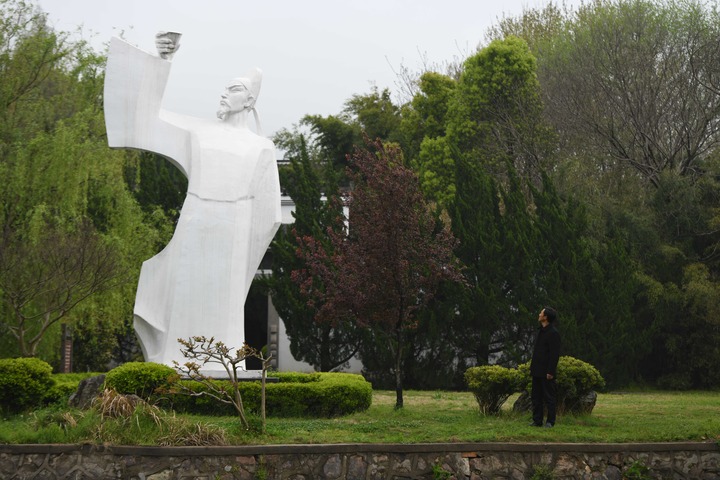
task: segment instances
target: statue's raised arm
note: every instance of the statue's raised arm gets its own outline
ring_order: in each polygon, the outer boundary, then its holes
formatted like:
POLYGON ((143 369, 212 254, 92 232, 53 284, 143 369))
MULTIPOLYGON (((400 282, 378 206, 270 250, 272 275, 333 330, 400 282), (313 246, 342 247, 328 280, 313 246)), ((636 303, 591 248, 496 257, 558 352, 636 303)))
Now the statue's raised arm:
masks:
POLYGON ((111 38, 107 65, 104 92, 104 107, 109 146, 117 148, 127 147, 150 151, 166 156, 188 177, 190 167, 188 159, 189 145, 188 132, 166 120, 161 105, 171 66, 169 59, 179 46, 170 37, 160 35, 156 37, 156 43, 160 56, 148 53, 116 37, 111 38))

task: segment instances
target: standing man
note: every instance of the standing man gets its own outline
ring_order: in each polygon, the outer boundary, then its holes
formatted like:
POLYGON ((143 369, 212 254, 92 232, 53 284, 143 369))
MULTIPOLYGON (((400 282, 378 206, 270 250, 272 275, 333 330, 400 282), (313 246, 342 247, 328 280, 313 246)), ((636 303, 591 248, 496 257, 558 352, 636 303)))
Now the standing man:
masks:
POLYGON ((556 417, 557 387, 556 382, 556 372, 559 359, 561 342, 559 333, 554 324, 558 313, 550 307, 546 307, 539 313, 538 320, 540 325, 534 347, 530 368, 532 380, 532 390, 531 395, 533 410, 533 417, 532 426, 551 428, 555 425, 556 417), (547 410, 547 420, 543 423, 544 410, 545 406, 547 410))

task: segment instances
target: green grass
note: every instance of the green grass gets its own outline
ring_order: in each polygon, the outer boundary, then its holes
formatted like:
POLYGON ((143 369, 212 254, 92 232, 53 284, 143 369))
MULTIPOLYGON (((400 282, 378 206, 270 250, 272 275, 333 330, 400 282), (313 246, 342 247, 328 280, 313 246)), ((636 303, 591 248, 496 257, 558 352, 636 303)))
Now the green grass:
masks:
POLYGON ((540 429, 527 426, 529 415, 516 415, 510 409, 515 396, 507 402, 500 416, 481 416, 471 393, 460 392, 405 391, 405 409, 394 410, 395 394, 389 391, 375 391, 372 406, 368 411, 334 419, 274 418, 268 411, 267 434, 242 431, 236 418, 166 414, 159 426, 156 419, 141 415, 128 419, 101 421, 97 413, 73 411, 62 409, 48 409, 0 421, 0 443, 98 443, 155 445, 160 444, 213 444, 376 443, 475 442, 573 442, 582 443, 627 442, 720 441, 720 392, 641 392, 600 394, 596 408, 591 416, 560 416, 555 429, 540 429))

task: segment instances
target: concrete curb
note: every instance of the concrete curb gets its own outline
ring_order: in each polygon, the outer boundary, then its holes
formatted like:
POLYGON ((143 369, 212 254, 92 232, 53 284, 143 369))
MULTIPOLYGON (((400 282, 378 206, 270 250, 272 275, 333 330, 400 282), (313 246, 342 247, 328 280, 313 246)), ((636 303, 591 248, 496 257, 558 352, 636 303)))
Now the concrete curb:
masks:
POLYGON ((294 454, 365 453, 369 452, 377 453, 476 452, 497 452, 502 451, 523 452, 565 452, 570 451, 579 453, 616 452, 631 452, 720 451, 720 445, 715 442, 671 442, 637 443, 486 443, 430 443, 408 444, 393 443, 331 444, 240 445, 234 446, 173 446, 169 447, 75 444, 34 444, 0 445, 0 453, 11 454, 104 453, 108 454, 154 456, 204 456, 294 454))

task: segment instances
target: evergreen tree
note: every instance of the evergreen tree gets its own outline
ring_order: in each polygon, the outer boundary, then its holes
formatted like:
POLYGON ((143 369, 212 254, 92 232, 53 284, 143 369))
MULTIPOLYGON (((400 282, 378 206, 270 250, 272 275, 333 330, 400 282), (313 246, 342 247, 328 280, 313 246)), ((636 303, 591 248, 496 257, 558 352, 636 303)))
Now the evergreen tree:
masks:
POLYGON ((508 284, 504 282, 506 267, 501 261, 504 247, 502 243, 502 218, 500 210, 500 194, 496 182, 484 169, 460 159, 457 163, 456 194, 450 210, 453 232, 460 242, 455 252, 465 268, 464 272, 469 288, 456 292, 460 310, 455 327, 455 336, 464 340, 459 344, 465 347, 463 357, 469 358, 470 365, 481 365, 487 363, 491 353, 491 346, 494 342, 493 336, 505 320, 503 296, 508 284))
POLYGON ((125 181, 139 204, 147 214, 153 214, 159 208, 172 223, 176 225, 187 191, 188 181, 182 172, 165 158, 150 152, 140 151, 127 162, 125 169, 125 181))
POLYGON ((500 242, 502 246, 498 260, 503 269, 501 278, 497 280, 502 287, 499 298, 501 302, 500 321, 498 330, 494 332, 496 359, 501 363, 516 364, 526 360, 531 347, 533 329, 537 325, 536 318, 537 311, 548 303, 546 292, 540 280, 542 258, 547 253, 538 248, 538 234, 536 220, 532 213, 533 208, 526 195, 527 183, 520 178, 510 162, 506 163, 507 181, 500 189, 502 219, 500 225, 500 242))
POLYGON ((560 326, 563 335, 564 353, 591 363, 601 370, 611 383, 627 380, 630 369, 618 368, 625 361, 636 362, 644 349, 634 342, 643 334, 635 328, 631 314, 632 298, 635 291, 633 268, 620 241, 604 238, 591 239, 585 207, 576 200, 561 198, 548 176, 543 174, 543 190, 533 189, 538 231, 539 249, 544 253, 540 269, 541 277, 549 303, 562 312, 560 326))
MULTIPOLYGON (((321 239, 325 234, 325 229, 330 228, 337 217, 343 214, 338 204, 326 201, 322 180, 310 161, 304 137, 300 136, 296 155, 290 152, 290 165, 281 169, 282 184, 286 193, 293 199, 295 205, 294 222, 291 228, 286 226, 279 231, 270 247, 272 262, 272 275, 262 281, 272 295, 274 305, 284 323, 290 343, 290 350, 295 359, 307 362, 319 371, 329 371, 342 367, 359 351, 359 335, 354 325, 345 321, 318 321, 315 314, 318 304, 311 307, 307 305, 308 298, 292 280, 292 273, 306 268, 302 255, 298 255, 298 249, 303 248, 297 238, 308 236, 321 239)), ((322 248, 331 249, 331 245, 326 242, 322 248)))

